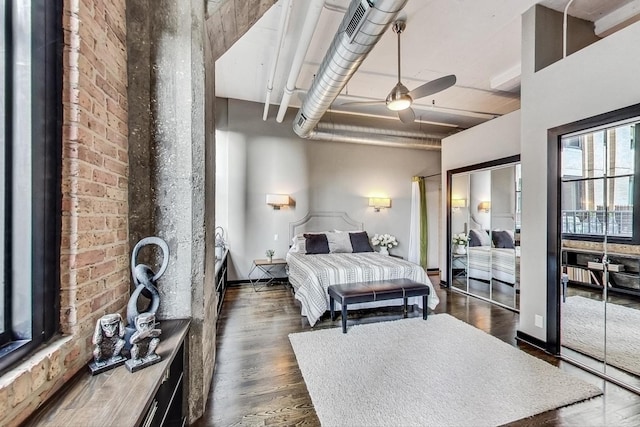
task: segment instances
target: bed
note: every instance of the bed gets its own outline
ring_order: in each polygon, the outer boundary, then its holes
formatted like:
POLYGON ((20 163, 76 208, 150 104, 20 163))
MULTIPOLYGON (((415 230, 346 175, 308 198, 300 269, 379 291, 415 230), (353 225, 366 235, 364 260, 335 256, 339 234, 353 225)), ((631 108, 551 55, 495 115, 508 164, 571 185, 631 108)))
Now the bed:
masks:
POLYGON ((469 231, 468 264, 468 278, 477 279, 487 281, 495 279, 508 284, 514 285, 518 283, 519 247, 515 245, 513 234, 505 230, 492 230, 491 235, 485 230, 473 229, 469 231))
MULTIPOLYGON (((415 264, 402 259, 373 252, 368 243, 368 234, 363 229, 363 225, 351 219, 344 213, 318 212, 308 214, 301 220, 290 224, 291 247, 287 255, 289 274, 289 281, 295 292, 295 298, 301 303, 301 314, 307 318, 311 326, 315 325, 325 312, 329 310, 329 297, 327 289, 329 285, 391 279, 407 278, 430 286, 430 295, 428 299, 428 308, 434 309, 440 301, 423 268, 415 264), (315 247, 316 240, 324 241, 325 237, 330 244, 328 254, 323 244, 321 252, 315 247)), ((384 306, 403 305, 402 299, 359 304, 350 304, 348 309, 358 309, 384 306)), ((408 305, 417 305, 424 310, 421 297, 409 298, 408 305)), ((341 309, 338 303, 336 308, 341 309)))

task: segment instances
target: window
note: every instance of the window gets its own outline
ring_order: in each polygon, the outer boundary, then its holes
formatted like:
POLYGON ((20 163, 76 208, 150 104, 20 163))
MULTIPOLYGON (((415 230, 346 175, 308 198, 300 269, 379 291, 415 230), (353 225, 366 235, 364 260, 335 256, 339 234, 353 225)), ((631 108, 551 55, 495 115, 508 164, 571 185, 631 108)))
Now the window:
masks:
POLYGON ((1 114, 0 135, 2 142, 0 169, 2 191, 0 215, 3 225, 3 245, 0 251, 3 271, 0 300, 0 373, 53 335, 58 328, 59 305, 57 296, 59 288, 60 207, 61 79, 62 16, 60 2, 45 0, 6 0, 0 7, 0 57, 0 110, 1 114))
POLYGON ((600 240, 606 235, 608 240, 621 243, 634 242, 640 237, 635 235, 635 221, 634 184, 640 168, 640 151, 635 147, 640 127, 640 116, 632 119, 566 135, 561 137, 561 228, 564 238, 600 240))

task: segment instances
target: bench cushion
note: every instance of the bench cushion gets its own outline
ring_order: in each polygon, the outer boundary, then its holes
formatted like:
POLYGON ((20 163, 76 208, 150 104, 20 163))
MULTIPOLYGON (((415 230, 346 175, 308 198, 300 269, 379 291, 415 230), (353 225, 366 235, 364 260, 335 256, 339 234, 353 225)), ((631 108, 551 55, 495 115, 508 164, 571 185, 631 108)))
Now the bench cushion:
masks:
POLYGON ((342 332, 347 333, 347 308, 348 304, 402 298, 404 299, 404 317, 407 317, 407 297, 423 296, 423 319, 427 320, 427 298, 430 293, 430 289, 428 285, 417 282, 407 279, 391 279, 382 281, 362 282, 348 284, 332 285, 328 287, 328 291, 330 298, 330 303, 331 321, 335 320, 334 301, 337 300, 341 303, 342 319, 342 332))
POLYGON ((429 295, 430 291, 427 285, 407 279, 392 279, 387 280, 334 285, 328 287, 329 295, 343 304, 347 304, 391 299, 429 295))

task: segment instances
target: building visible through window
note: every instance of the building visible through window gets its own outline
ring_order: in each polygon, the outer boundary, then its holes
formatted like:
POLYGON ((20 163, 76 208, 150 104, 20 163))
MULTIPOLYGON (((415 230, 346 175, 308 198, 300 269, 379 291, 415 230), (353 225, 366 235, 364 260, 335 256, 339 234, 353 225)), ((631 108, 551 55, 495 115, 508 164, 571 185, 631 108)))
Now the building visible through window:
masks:
POLYGON ((562 189, 561 220, 562 234, 580 237, 610 236, 624 240, 634 238, 634 185, 638 169, 638 160, 639 154, 635 146, 640 125, 640 117, 635 119, 562 137, 561 168, 562 189))

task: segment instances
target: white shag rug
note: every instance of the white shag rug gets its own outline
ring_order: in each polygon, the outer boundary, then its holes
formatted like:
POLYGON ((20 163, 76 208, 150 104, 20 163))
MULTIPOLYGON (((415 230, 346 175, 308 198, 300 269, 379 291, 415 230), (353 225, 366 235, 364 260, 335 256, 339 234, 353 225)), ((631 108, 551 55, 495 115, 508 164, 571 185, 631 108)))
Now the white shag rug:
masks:
POLYGON ((289 337, 317 414, 323 426, 490 426, 501 425, 602 394, 601 390, 565 372, 447 314, 430 315, 427 321, 417 318, 353 326, 345 334, 338 328, 290 334, 289 337))
MULTIPOLYGON (((561 345, 565 346, 601 361, 604 359, 605 330, 604 325, 604 302, 579 296, 571 296, 561 306, 561 345)), ((608 364, 626 370, 640 376, 640 341, 638 337, 638 328, 640 324, 640 310, 635 309, 616 304, 607 304, 606 315, 606 360, 608 364)))

